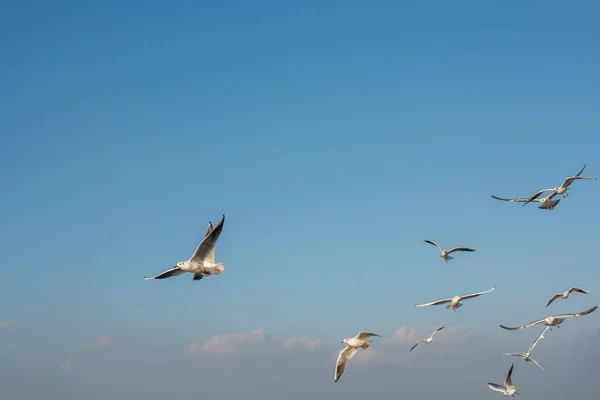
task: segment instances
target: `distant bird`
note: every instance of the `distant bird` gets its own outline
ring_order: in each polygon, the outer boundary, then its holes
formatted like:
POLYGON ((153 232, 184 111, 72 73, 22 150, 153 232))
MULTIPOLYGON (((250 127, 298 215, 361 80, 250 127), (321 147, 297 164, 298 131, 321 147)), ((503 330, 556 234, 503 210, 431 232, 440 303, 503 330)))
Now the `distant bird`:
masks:
POLYGON ((419 340, 416 344, 412 346, 412 348, 408 351, 410 352, 418 345, 421 343, 425 343, 428 344, 432 342, 434 340, 433 337, 435 334, 436 333, 441 330, 444 329, 444 326, 442 326, 434 331, 430 336, 429 338, 419 340))
POLYGON ((562 293, 558 293, 553 296, 548 302, 546 306, 547 307, 555 300, 559 298, 566 299, 568 298, 570 293, 573 292, 577 292, 585 294, 587 294, 590 292, 577 287, 573 287, 570 289, 562 293))
POLYGON ((548 191, 552 192, 547 196, 551 200, 554 196, 561 195, 563 198, 568 197, 568 193, 569 187, 575 180, 580 179, 596 180, 598 178, 592 177, 584 177, 580 176, 586 166, 585 164, 577 175, 566 178, 560 186, 555 188, 545 189, 539 191, 529 198, 523 205, 524 206, 530 202, 536 199, 543 193, 548 191))
POLYGON ((448 251, 441 248, 437 243, 430 240, 424 240, 424 242, 428 243, 435 246, 439 249, 441 253, 441 257, 447 262, 453 259, 454 258, 448 255, 456 251, 460 251, 475 252, 476 250, 474 249, 462 247, 455 247, 449 250, 448 251))
POLYGON ((552 210, 557 206, 561 199, 553 200, 548 196, 540 199, 516 198, 508 199, 510 198, 503 198, 492 195, 490 196, 497 200, 505 201, 510 202, 520 202, 525 203, 529 201, 542 203, 537 207, 541 209, 552 210))
POLYGON ((343 374, 349 360, 355 355, 359 348, 368 349, 373 341, 365 340, 372 336, 382 337, 380 335, 368 332, 360 331, 355 337, 343 339, 342 342, 348 345, 342 350, 340 352, 337 359, 334 375, 334 382, 337 382, 343 374))
POLYGON ((487 383, 488 387, 492 390, 497 391, 502 393, 506 396, 514 397, 518 392, 512 381, 511 377, 514 366, 514 362, 510 368, 504 382, 504 385, 500 385, 492 383, 487 383))
POLYGON ((544 319, 537 320, 525 325, 514 327, 507 327, 503 325, 500 325, 501 328, 508 330, 518 330, 530 327, 539 324, 543 324, 552 328, 553 327, 559 328, 561 323, 567 318, 583 316, 591 313, 596 310, 599 306, 595 306, 581 313, 564 314, 556 316, 550 316, 544 319))
POLYGON ((455 296, 452 298, 440 300, 425 304, 419 304, 414 306, 419 307, 423 307, 427 306, 438 305, 446 303, 451 303, 445 307, 448 309, 452 309, 454 311, 462 306, 461 301, 472 298, 480 296, 480 295, 488 293, 494 290, 496 287, 495 285, 494 287, 486 291, 478 293, 462 296, 455 296))
POLYGON ((544 333, 551 327, 547 326, 546 326, 538 337, 533 343, 530 347, 527 353, 520 352, 512 353, 502 353, 502 355, 511 356, 521 356, 525 361, 530 362, 534 362, 539 368, 544 369, 540 364, 531 357, 531 353, 536 345, 540 339, 544 338, 544 333))
POLYGON ((223 228, 225 216, 223 215, 217 226, 213 229, 212 225, 209 221, 204 238, 192 256, 188 261, 179 262, 176 266, 153 277, 144 277, 145 280, 158 279, 163 279, 174 276, 177 276, 187 272, 193 273, 193 280, 199 280, 207 276, 217 275, 224 271, 224 264, 220 262, 215 264, 215 255, 214 248, 223 228))

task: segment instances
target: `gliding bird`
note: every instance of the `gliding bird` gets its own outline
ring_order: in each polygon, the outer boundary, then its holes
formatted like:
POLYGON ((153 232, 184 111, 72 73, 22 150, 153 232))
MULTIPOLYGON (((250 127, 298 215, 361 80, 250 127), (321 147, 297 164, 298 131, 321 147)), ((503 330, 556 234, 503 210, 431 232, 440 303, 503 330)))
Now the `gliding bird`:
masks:
POLYGON ((430 336, 429 338, 419 340, 409 351, 410 352, 418 345, 421 343, 425 343, 428 344, 432 342, 434 340, 433 337, 435 334, 436 333, 441 330, 445 328, 442 326, 434 331, 430 336))
POLYGON ((553 296, 548 302, 546 306, 547 307, 555 300, 559 298, 566 299, 568 298, 570 293, 573 292, 577 292, 585 294, 588 294, 589 292, 580 288, 576 287, 572 287, 571 289, 562 293, 558 293, 553 296))
POLYGON ((451 303, 446 306, 447 309, 451 309, 454 311, 462 306, 460 301, 480 296, 480 295, 488 293, 494 290, 496 287, 494 287, 486 291, 478 293, 468 295, 460 296, 455 296, 452 298, 440 300, 425 304, 419 304, 414 306, 418 307, 422 307, 427 306, 438 305, 446 303, 451 303))
POLYGON ((531 353, 533 349, 536 345, 540 339, 544 338, 544 333, 551 327, 547 326, 546 326, 538 337, 530 347, 527 353, 520 352, 512 353, 501 353, 502 355, 511 356, 521 356, 525 361, 530 362, 534 362, 539 368, 544 369, 540 364, 531 357, 531 353))
POLYGON ((543 193, 549 191, 551 192, 547 197, 551 199, 557 195, 562 195, 563 198, 568 197, 568 193, 569 187, 575 180, 580 179, 596 180, 598 178, 592 177, 584 177, 580 176, 586 166, 585 164, 584 166, 576 176, 567 177, 559 187, 541 190, 529 198, 523 205, 524 206, 530 202, 536 199, 543 193))
POLYGON ((424 242, 431 244, 437 247, 441 252, 441 257, 447 262, 453 259, 453 257, 449 256, 449 254, 456 251, 460 251, 475 252, 476 250, 474 249, 462 247, 455 247, 447 251, 443 249, 436 243, 430 240, 424 240, 424 242))
POLYGON ((145 280, 158 279, 164 279, 173 276, 177 276, 187 272, 194 273, 193 280, 199 280, 207 276, 217 275, 224 271, 224 264, 220 262, 215 264, 214 257, 215 257, 214 248, 223 228, 225 216, 224 214, 214 229, 209 221, 204 238, 192 256, 188 261, 180 261, 176 266, 153 277, 144 277, 145 280))
POLYGON ((596 310, 599 306, 595 306, 587 310, 579 313, 564 314, 556 316, 550 316, 544 319, 537 320, 525 325, 514 327, 509 327, 502 325, 499 326, 506 330, 518 330, 530 327, 539 324, 544 324, 552 329, 553 326, 559 328, 561 323, 567 318, 583 316, 591 313, 596 310))
POLYGON ((368 349, 373 341, 365 340, 372 336, 382 337, 380 335, 368 332, 360 331, 355 337, 343 339, 342 342, 348 345, 342 350, 341 350, 338 356, 334 373, 334 382, 338 381, 342 375, 349 360, 355 355, 359 348, 368 349))
POLYGON ((514 362, 510 368, 504 382, 504 385, 500 385, 492 383, 487 383, 488 387, 493 390, 503 393, 505 397, 506 396, 514 397, 518 392, 512 381, 511 377, 514 366, 514 362))

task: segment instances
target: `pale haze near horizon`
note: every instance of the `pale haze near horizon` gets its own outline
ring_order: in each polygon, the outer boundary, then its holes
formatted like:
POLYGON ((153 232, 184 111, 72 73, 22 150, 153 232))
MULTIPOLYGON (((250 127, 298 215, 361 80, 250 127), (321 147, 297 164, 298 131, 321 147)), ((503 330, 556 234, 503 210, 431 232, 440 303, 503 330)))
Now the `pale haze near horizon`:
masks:
POLYGON ((359 2, 174 2, 110 1, 86 4, 31 1, 5 5, 0 13, 0 100, 1 208, 0 399, 278 399, 364 399, 500 399, 485 383, 502 383, 512 361, 519 397, 529 399, 594 398, 600 351, 600 313, 568 320, 539 342, 532 356, 547 369, 499 353, 526 351, 543 326, 509 333, 497 325, 519 325, 554 314, 582 311, 600 303, 596 252, 600 187, 597 181, 578 181, 553 212, 493 200, 488 196, 523 197, 556 185, 588 164, 583 175, 600 176, 599 148, 599 5, 539 2, 425 2, 417 5, 359 2), (160 281, 142 281, 192 256, 209 220, 215 224, 223 213, 227 217, 215 257, 226 264, 223 274, 194 282, 189 274, 160 281), (353 359, 339 382, 333 383, 334 363, 343 339, 363 329, 383 335, 353 359), (456 313, 440 307, 414 308, 415 304, 492 288, 497 290, 466 302, 456 313), (478 251, 459 254, 447 265, 424 239, 434 240, 444 247, 468 246, 478 251), (550 297, 575 285, 591 290, 544 307, 550 297), (443 324, 433 343, 407 349, 443 324))

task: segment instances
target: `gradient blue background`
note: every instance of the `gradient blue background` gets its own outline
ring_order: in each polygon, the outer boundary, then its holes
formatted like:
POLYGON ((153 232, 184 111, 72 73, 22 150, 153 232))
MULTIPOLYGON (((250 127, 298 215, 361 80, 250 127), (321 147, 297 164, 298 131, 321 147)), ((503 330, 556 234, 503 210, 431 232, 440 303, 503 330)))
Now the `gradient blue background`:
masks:
MULTIPOLYGON (((390 1, 173 1, 22 1, 0 5, 0 246, 0 319, 11 323, 0 335, 0 394, 3 399, 38 398, 130 398, 143 392, 126 374, 175 361, 187 346, 223 333, 248 332, 260 327, 278 336, 319 338, 326 358, 323 371, 292 391, 299 396, 358 399, 370 384, 382 398, 397 398, 407 374, 367 375, 368 368, 350 366, 341 381, 334 385, 331 359, 343 339, 364 328, 389 337, 399 326, 459 326, 479 331, 503 351, 524 351, 538 332, 503 332, 497 324, 517 325, 555 313, 581 311, 599 303, 598 234, 598 181, 574 182, 569 197, 551 212, 493 200, 488 196, 525 197, 540 189, 554 187, 588 163, 584 175, 599 176, 600 78, 600 5, 570 2, 390 1), (216 249, 217 261, 225 262, 225 273, 197 283, 187 275, 160 281, 141 280, 192 256, 209 220, 215 224, 224 212, 227 221, 216 249), (82 376, 78 344, 104 333, 114 338, 112 345, 87 361, 90 369, 103 358, 124 382, 107 379, 101 390, 82 376), (439 307, 416 309, 413 304, 489 289, 496 284, 495 292, 467 302, 456 314, 439 307), (431 239, 448 248, 458 245, 477 248, 477 253, 461 253, 447 265, 424 239, 431 239), (549 296, 577 285, 592 291, 543 308, 549 296), (70 378, 56 376, 56 364, 71 356, 76 362, 70 378)), ((587 368, 600 368, 596 357, 586 364, 569 352, 563 376, 558 358, 544 360, 557 376, 552 380, 519 359, 477 354, 470 368, 482 357, 495 366, 482 382, 456 371, 475 394, 457 393, 446 398, 499 398, 484 386, 487 381, 501 382, 511 360, 541 381, 529 393, 552 381, 569 396, 593 394, 593 381, 571 388, 567 384, 587 368)), ((148 372, 145 379, 165 385, 145 398, 196 398, 210 381, 213 398, 241 398, 226 391, 228 365, 218 377, 189 379, 174 385, 175 369, 148 372)), ((250 380, 245 398, 279 398, 295 379, 281 367, 250 380), (267 376, 280 384, 260 380, 267 376)), ((567 342, 586 353, 583 341, 599 337, 598 313, 565 323, 551 348, 567 342)), ((445 372, 427 377, 409 396, 426 399, 455 380, 445 372)))

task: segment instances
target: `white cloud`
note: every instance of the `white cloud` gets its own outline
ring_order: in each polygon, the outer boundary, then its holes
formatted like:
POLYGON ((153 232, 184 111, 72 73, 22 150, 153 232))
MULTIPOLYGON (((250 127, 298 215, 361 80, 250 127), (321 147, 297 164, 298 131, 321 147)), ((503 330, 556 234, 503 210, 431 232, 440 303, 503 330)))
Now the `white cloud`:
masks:
POLYGON ((253 331, 245 333, 229 333, 217 335, 211 339, 206 341, 202 345, 194 344, 187 347, 184 353, 185 357, 191 357, 203 355, 221 359, 257 355, 276 350, 288 350, 300 348, 305 348, 313 351, 320 341, 303 336, 294 338, 282 339, 276 338, 268 334, 264 328, 259 328, 253 331))
POLYGON ((103 335, 101 335, 94 339, 95 340, 85 342, 81 344, 81 346, 86 347, 109 347, 112 341, 112 337, 103 335))
POLYGON ((73 368, 74 362, 72 358, 69 358, 65 360, 61 362, 60 362, 58 366, 59 370, 64 371, 71 371, 73 368))
POLYGON ((8 329, 10 326, 10 322, 7 320, 0 320, 0 330, 8 329))

